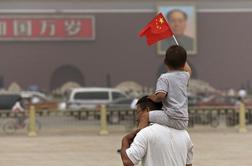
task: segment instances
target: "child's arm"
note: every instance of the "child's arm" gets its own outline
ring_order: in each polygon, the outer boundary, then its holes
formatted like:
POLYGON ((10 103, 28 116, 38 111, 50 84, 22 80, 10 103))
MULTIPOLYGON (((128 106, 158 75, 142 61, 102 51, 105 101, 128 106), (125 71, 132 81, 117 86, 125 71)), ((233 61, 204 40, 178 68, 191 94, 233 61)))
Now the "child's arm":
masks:
POLYGON ((188 63, 186 61, 186 63, 183 70, 187 72, 189 72, 190 76, 192 75, 192 70, 188 63))
POLYGON ((163 101, 166 97, 167 93, 159 92, 158 93, 150 95, 149 97, 153 102, 158 103, 163 101))
MULTIPOLYGON (((148 111, 143 113, 142 114, 139 118, 138 130, 139 129, 141 129, 147 127, 149 123, 149 113, 148 111)), ((158 103, 162 102, 165 98, 167 93, 163 92, 158 92, 149 96, 149 99, 156 103, 158 103)))

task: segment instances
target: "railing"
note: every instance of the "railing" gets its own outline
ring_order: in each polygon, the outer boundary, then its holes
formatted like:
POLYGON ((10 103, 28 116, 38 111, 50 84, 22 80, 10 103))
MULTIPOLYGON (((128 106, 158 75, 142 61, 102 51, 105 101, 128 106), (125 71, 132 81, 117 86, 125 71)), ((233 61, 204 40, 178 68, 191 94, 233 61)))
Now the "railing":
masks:
MULTIPOLYGON (((232 127, 240 125, 240 115, 241 111, 242 111, 240 107, 191 107, 189 110, 190 121, 189 122, 189 126, 192 127, 199 125, 208 125, 212 127, 216 128, 220 126, 228 127, 232 127)), ((245 113, 245 121, 246 125, 251 125, 252 123, 252 107, 247 107, 244 113, 245 113)))
POLYGON ((215 128, 219 126, 221 124, 225 124, 225 126, 229 127, 233 126, 238 125, 239 119, 239 114, 237 108, 233 107, 191 107, 189 110, 189 120, 190 118, 189 125, 190 127, 194 127, 196 125, 208 125, 215 128))
MULTIPOLYGON (((67 134, 78 133, 76 134, 87 132, 92 132, 99 133, 102 127, 101 118, 101 113, 100 109, 92 109, 70 110, 43 110, 35 109, 36 115, 35 125, 37 121, 37 123, 41 124, 41 131, 39 131, 39 134, 67 134)), ((105 109, 106 118, 106 122, 107 130, 112 132, 123 131, 128 131, 132 129, 135 125, 135 111, 123 108, 118 109, 109 109, 105 109)), ((13 113, 8 110, 0 111, 0 134, 7 134, 22 133, 22 134, 26 133, 33 115, 30 115, 31 110, 26 112, 26 117, 29 117, 25 123, 24 127, 19 127, 19 122, 21 118, 22 120, 23 114, 21 113, 13 113), (4 126, 11 123, 12 128, 14 128, 9 133, 4 130, 4 126)))
MULTIPOLYGON (((35 128, 31 125, 40 125, 41 129, 40 134, 65 134, 78 133, 93 132, 103 134, 108 134, 109 132, 124 131, 128 131, 133 129, 136 125, 136 118, 135 111, 127 108, 110 108, 102 107, 102 108, 90 110, 85 109, 79 110, 67 110, 63 111, 59 110, 35 110, 32 109, 26 113, 30 116, 29 121, 26 121, 26 126, 18 128, 12 133, 25 133, 28 131, 26 129, 29 125, 29 135, 33 136, 37 134, 32 130, 37 130, 39 127, 35 128), (34 111, 34 115, 30 112, 34 111), (35 111, 36 113, 36 120, 35 117, 35 111)), ((252 107, 248 107, 244 113, 244 126, 241 125, 241 118, 242 120, 241 112, 242 112, 240 107, 189 107, 189 127, 192 128, 203 127, 207 126, 213 128, 229 128, 233 130, 237 130, 237 126, 243 130, 248 126, 252 126, 252 107)), ((1 129, 0 133, 4 134, 8 133, 4 129, 7 123, 11 123, 14 127, 18 126, 18 120, 22 119, 22 114, 11 113, 8 109, 4 111, 0 111, 0 122, 2 130, 1 129)))

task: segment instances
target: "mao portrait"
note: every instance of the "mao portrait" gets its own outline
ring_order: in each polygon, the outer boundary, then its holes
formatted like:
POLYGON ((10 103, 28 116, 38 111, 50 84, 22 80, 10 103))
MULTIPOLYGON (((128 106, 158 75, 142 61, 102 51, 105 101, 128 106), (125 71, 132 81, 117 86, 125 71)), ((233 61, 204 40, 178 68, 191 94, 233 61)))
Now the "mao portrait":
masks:
MULTIPOLYGON (((189 54, 194 54, 197 52, 196 47, 196 17, 195 10, 194 6, 159 6, 158 10, 163 13, 163 14, 166 18, 175 36, 179 44, 185 48, 189 54)), ((171 45, 175 45, 176 43, 173 38, 169 38, 171 39, 165 39, 158 43, 158 53, 160 54, 164 54, 167 48, 171 46, 171 45)))

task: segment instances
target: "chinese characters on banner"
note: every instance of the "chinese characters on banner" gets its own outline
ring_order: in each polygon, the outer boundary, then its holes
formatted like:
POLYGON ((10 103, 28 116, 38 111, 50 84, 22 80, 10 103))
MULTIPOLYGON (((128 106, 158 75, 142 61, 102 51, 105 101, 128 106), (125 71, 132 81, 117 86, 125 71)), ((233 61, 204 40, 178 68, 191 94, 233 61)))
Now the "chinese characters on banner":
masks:
POLYGON ((12 16, 5 15, 0 17, 0 41, 7 40, 66 40, 94 40, 95 36, 94 17, 90 16, 85 16, 73 15, 69 16, 65 15, 63 16, 51 15, 45 16, 37 15, 39 16, 34 15, 30 15, 12 16))

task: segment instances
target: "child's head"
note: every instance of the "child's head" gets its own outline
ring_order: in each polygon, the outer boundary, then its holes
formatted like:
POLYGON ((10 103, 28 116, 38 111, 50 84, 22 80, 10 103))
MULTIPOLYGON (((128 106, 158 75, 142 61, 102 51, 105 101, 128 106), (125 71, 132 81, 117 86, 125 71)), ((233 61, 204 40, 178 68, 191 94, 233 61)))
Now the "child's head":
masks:
POLYGON ((171 47, 167 49, 165 58, 164 62, 168 67, 169 69, 174 70, 178 70, 184 67, 187 60, 187 54, 186 50, 182 47, 177 45, 175 45, 171 46, 171 47))

